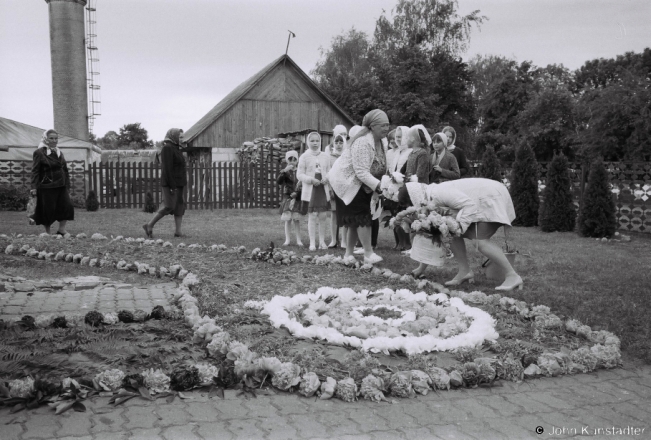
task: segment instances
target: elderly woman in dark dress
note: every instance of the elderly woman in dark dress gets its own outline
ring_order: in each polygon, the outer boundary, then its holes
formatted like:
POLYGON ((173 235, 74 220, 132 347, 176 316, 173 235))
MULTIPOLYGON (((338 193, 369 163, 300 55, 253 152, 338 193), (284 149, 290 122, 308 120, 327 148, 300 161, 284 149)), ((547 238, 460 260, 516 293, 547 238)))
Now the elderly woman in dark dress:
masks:
POLYGON ((366 114, 362 123, 364 128, 349 140, 350 147, 345 148, 341 156, 335 162, 328 176, 329 182, 335 194, 337 218, 339 226, 348 227, 346 250, 344 258, 348 261, 354 261, 354 247, 359 237, 364 249, 364 264, 373 264, 383 261, 381 257, 374 253, 371 241, 371 227, 372 223, 371 204, 373 193, 381 194, 380 179, 386 172, 386 153, 382 140, 389 133, 389 122, 387 114, 377 108, 366 114))
POLYGON ((181 233, 182 219, 185 211, 184 188, 187 184, 186 166, 186 162, 182 152, 181 137, 183 130, 176 128, 171 128, 166 135, 161 152, 161 181, 163 201, 163 206, 149 223, 144 224, 143 228, 148 238, 153 238, 152 234, 154 225, 162 218, 166 215, 174 214, 175 223, 175 237, 182 237, 181 233))
POLYGON ((63 153, 57 148, 58 140, 58 134, 55 130, 51 129, 43 133, 42 139, 33 155, 31 183, 31 195, 37 197, 36 209, 31 219, 36 225, 44 225, 46 233, 50 233, 50 226, 56 221, 60 222, 57 234, 65 235, 67 221, 74 220, 74 208, 69 196, 70 180, 67 164, 63 153))

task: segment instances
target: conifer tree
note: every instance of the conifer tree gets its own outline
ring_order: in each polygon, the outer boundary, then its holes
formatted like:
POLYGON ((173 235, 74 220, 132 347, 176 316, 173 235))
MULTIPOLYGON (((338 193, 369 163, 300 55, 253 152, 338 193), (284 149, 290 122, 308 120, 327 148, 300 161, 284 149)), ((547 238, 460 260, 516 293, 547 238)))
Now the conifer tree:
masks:
POLYGON ((571 181, 569 171, 569 164, 565 154, 555 154, 549 166, 547 174, 547 184, 542 193, 542 203, 540 209, 540 222, 541 230, 545 232, 562 232, 573 231, 576 223, 576 210, 573 201, 571 189, 571 181))
POLYGON ((614 234, 617 226, 616 219, 616 209, 614 199, 610 187, 609 177, 601 156, 592 163, 589 174, 587 186, 584 191, 583 197, 580 209, 579 222, 579 231, 581 235, 588 237, 609 237, 614 234))
POLYGON ((86 210, 89 211, 93 212, 98 210, 99 206, 99 201, 98 203, 97 197, 94 191, 92 189, 88 194, 85 204, 86 210))
POLYGON ((155 212, 157 208, 152 195, 151 192, 147 192, 145 201, 144 212, 151 213, 155 212))
POLYGON ((514 206, 516 217, 512 225, 523 226, 534 226, 538 225, 539 205, 538 183, 539 173, 539 166, 532 149, 525 141, 517 148, 512 173, 513 177, 510 187, 510 191, 514 206))
POLYGON ((487 145, 484 153, 482 156, 482 160, 480 170, 480 176, 484 178, 491 179, 502 183, 502 179, 500 163, 496 153, 494 147, 490 145, 487 145))

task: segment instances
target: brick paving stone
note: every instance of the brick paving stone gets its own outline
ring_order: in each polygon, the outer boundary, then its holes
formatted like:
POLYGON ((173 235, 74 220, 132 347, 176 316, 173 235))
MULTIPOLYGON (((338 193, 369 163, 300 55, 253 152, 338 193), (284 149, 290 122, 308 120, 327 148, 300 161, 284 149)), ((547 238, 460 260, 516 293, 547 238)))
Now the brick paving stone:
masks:
POLYGON ((638 380, 634 379, 632 380, 628 380, 620 381, 619 383, 622 388, 629 391, 633 393, 637 396, 641 398, 647 399, 651 399, 651 387, 643 386, 645 385, 640 384, 638 380))
POLYGON ((535 433, 534 429, 526 429, 513 423, 512 419, 502 418, 493 418, 489 419, 486 419, 485 423, 495 431, 500 432, 508 439, 518 439, 522 440, 535 439, 540 439, 539 435, 535 433))
POLYGON ((241 401, 237 400, 223 400, 219 399, 221 400, 216 400, 215 408, 219 411, 220 415, 220 419, 231 419, 244 418, 249 417, 249 409, 244 406, 241 401))
POLYGON ((602 427, 610 423, 609 421, 601 417, 594 413, 594 407, 590 407, 585 409, 581 408, 577 408, 569 410, 564 411, 568 416, 572 417, 572 419, 580 421, 582 426, 597 427, 602 427))
POLYGON ((113 411, 99 414, 93 417, 94 423, 90 431, 90 432, 94 434, 102 432, 110 432, 114 433, 122 430, 122 426, 125 422, 121 415, 124 409, 125 408, 115 408, 113 411))
POLYGON ((56 432, 57 437, 72 436, 79 436, 88 434, 92 425, 91 419, 86 412, 78 412, 71 410, 59 416, 62 427, 56 432))
POLYGON ((642 402, 636 404, 635 400, 630 402, 623 402, 616 404, 607 406, 617 413, 640 421, 648 423, 651 418, 649 415, 649 406, 648 401, 645 406, 641 406, 642 402), (647 410, 645 412, 643 408, 647 410))
POLYGON ((417 428, 403 428, 399 429, 404 433, 404 438, 408 440, 436 440, 441 438, 436 436, 427 428, 423 427, 417 428))
POLYGON ((497 417, 499 414, 494 410, 486 405, 482 405, 474 399, 470 398, 466 398, 461 400, 457 400, 454 402, 454 406, 461 409, 465 412, 471 414, 473 418, 480 418, 497 417))
POLYGON ((634 399, 636 396, 629 391, 620 387, 617 382, 610 381, 606 381, 599 384, 597 388, 600 391, 611 395, 620 399, 624 401, 634 399))
MULTIPOLYGON (((581 433, 581 428, 586 425, 587 422, 583 420, 574 413, 567 411, 556 412, 540 414, 539 417, 544 421, 547 426, 559 428, 561 429, 565 428, 570 431, 569 436, 576 435, 575 433, 581 433)), ((546 429, 547 433, 552 431, 546 429)))
POLYGON ((376 413, 376 411, 371 408, 361 408, 358 410, 351 410, 348 416, 358 424, 361 432, 382 431, 389 430, 389 427, 384 418, 376 413))
POLYGON ((355 421, 345 415, 332 412, 322 412, 317 415, 318 419, 322 425, 327 426, 326 431, 328 435, 337 438, 344 435, 357 435, 361 433, 359 426, 355 421))
POLYGON ((510 403, 519 406, 522 408, 530 412, 535 413, 551 412, 555 410, 540 402, 528 398, 528 396, 520 394, 510 394, 502 396, 510 403))
POLYGON ((520 407, 509 402, 502 396, 495 396, 493 397, 478 397, 477 402, 482 405, 486 405, 489 406, 495 410, 500 414, 504 416, 511 416, 521 413, 520 407))
POLYGON ((195 422, 216 422, 221 419, 221 415, 214 404, 210 401, 204 403, 194 402, 187 402, 185 410, 190 416, 190 421, 195 422))
MULTIPOLYGON (((442 439, 472 439, 477 438, 470 435, 461 430, 459 425, 453 424, 447 424, 445 425, 430 426, 430 430, 433 434, 442 439)), ((486 437, 481 437, 482 439, 486 439, 486 437)))
POLYGON ((168 440, 195 440, 193 439, 200 440, 202 439, 192 431, 196 428, 196 424, 187 424, 187 425, 167 427, 162 430, 161 435, 164 438, 168 440))
MULTIPOLYGON (((124 415, 128 421, 124 424, 124 429, 131 430, 135 428, 151 429, 155 427, 159 418, 155 412, 156 407, 151 405, 146 406, 133 406, 124 412, 124 415)), ((137 399, 131 399, 132 401, 137 399)))
POLYGON ((18 440, 23 431, 22 426, 17 423, 12 424, 4 424, 1 429, 2 434, 2 438, 8 440, 18 440))
POLYGON ((55 433, 62 427, 59 423, 58 417, 53 414, 41 414, 43 413, 31 417, 26 424, 27 426, 27 432, 23 433, 22 439, 50 439, 55 437, 55 433))
POLYGON ((373 411, 379 416, 383 418, 390 430, 402 429, 410 429, 419 426, 416 420, 403 408, 397 405, 383 405, 373 411))
POLYGON ((160 425, 175 425, 188 423, 190 419, 190 415, 185 410, 186 405, 182 402, 179 402, 180 399, 176 399, 172 404, 160 404, 155 408, 154 413, 159 419, 161 421, 160 425))
POLYGON ((537 401, 545 404, 553 408, 558 409, 567 409, 573 407, 566 402, 562 400, 558 399, 551 394, 551 392, 541 392, 539 393, 528 393, 528 396, 537 401))
POLYGON ((404 433, 400 431, 374 431, 370 433, 371 435, 369 438, 372 440, 388 440, 405 439, 404 433))
POLYGON ((317 436, 326 437, 326 427, 318 421, 314 415, 291 414, 286 417, 287 421, 295 428, 300 436, 306 438, 311 438, 317 436))
POLYGON ((259 422, 260 429, 265 433, 265 440, 283 440, 293 438, 297 438, 297 430, 283 418, 277 417, 268 417, 259 422))
POLYGON ((279 417, 275 407, 270 404, 270 400, 265 396, 261 396, 257 398, 252 398, 243 401, 243 406, 247 408, 251 417, 279 417))
MULTIPOLYGON (((600 390, 601 386, 592 387, 582 386, 574 386, 568 388, 568 391, 584 397, 589 404, 601 404, 616 403, 628 400, 622 397, 630 397, 620 393, 621 397, 606 393, 605 393, 600 390)), ((553 394, 558 397, 556 393, 553 394)))
POLYGON ((447 403, 429 402, 428 406, 430 410, 428 415, 426 411, 417 418, 425 426, 429 426, 432 424, 445 424, 461 422, 469 420, 469 413, 461 406, 457 406, 447 403))
POLYGON ((149 429, 138 429, 130 430, 130 435, 129 439, 138 440, 159 440, 162 438, 161 433, 161 428, 153 428, 149 429))
POLYGON ((228 430, 228 426, 227 422, 215 422, 213 423, 201 423, 196 431, 203 439, 208 440, 228 440, 235 439, 235 436, 228 430))
POLYGON ((93 436, 93 440, 125 440, 128 438, 129 434, 128 432, 103 432, 96 434, 93 436))
POLYGON ((72 436, 61 437, 57 436, 57 440, 93 440, 93 437, 91 436, 87 436, 77 437, 79 436, 71 437, 72 436))
POLYGON ((229 431, 232 432, 237 439, 263 439, 265 433, 257 427, 254 420, 248 419, 245 420, 239 419, 235 420, 230 420, 228 427, 229 431))
POLYGON ((304 399, 288 394, 278 394, 278 395, 269 396, 270 404, 274 406, 279 414, 282 416, 290 414, 305 414, 309 412, 310 407, 306 404, 304 399))
MULTIPOLYGON (((541 414, 521 414, 516 417, 510 418, 508 423, 511 425, 518 425, 526 431, 535 434, 536 427, 541 426, 546 433, 550 432, 552 426, 560 426, 548 423, 542 417, 549 413, 545 413, 541 414)), ((491 419, 487 419, 487 423, 492 426, 490 422, 491 419)))
MULTIPOLYGON (((504 434, 498 431, 493 430, 485 420, 477 419, 479 420, 472 420, 454 425, 466 435, 476 439, 507 440, 504 434)), ((436 433, 436 428, 430 428, 436 433)))

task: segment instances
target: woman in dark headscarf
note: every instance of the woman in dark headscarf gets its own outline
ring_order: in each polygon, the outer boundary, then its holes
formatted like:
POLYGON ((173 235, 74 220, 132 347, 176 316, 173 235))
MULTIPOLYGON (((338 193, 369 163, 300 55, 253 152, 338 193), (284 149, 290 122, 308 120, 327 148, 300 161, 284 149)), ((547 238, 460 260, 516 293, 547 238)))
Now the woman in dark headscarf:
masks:
POLYGON ((153 238, 152 234, 154 225, 162 218, 166 215, 173 214, 175 221, 175 237, 182 237, 181 233, 182 219, 185 211, 184 192, 184 188, 187 184, 186 166, 186 162, 182 152, 183 147, 181 141, 182 129, 172 128, 166 134, 161 152, 161 181, 163 200, 163 206, 149 223, 144 224, 143 228, 148 238, 153 238))
POLYGON ((74 208, 69 196, 70 180, 67 164, 63 154, 57 147, 58 141, 58 134, 55 130, 51 129, 44 132, 40 143, 33 156, 31 183, 31 196, 36 195, 37 199, 35 212, 31 218, 36 225, 44 225, 46 233, 50 233, 50 226, 56 221, 60 222, 57 234, 66 235, 66 222, 74 219, 74 208))
POLYGON ((348 227, 347 242, 345 257, 348 261, 354 260, 354 247, 359 237, 364 249, 364 263, 373 264, 383 261, 381 257, 374 253, 372 246, 371 227, 372 223, 371 202, 374 192, 380 195, 380 179, 386 172, 386 152, 382 141, 389 132, 389 121, 387 115, 382 111, 377 109, 368 113, 364 118, 362 124, 364 128, 349 140, 350 147, 345 148, 341 156, 334 164, 328 178, 336 197, 336 207, 338 222, 340 226, 348 227))

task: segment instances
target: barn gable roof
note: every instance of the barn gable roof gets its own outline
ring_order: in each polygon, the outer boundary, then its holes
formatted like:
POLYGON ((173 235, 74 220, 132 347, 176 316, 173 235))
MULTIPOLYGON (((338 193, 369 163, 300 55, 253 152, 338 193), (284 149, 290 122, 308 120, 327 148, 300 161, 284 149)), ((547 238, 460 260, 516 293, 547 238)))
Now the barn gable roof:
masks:
POLYGON ((234 89, 213 108, 188 130, 183 134, 183 142, 190 142, 200 134, 241 99, 258 84, 281 63, 288 63, 294 68, 301 78, 317 91, 320 96, 334 107, 346 118, 351 125, 355 124, 348 114, 333 101, 289 56, 285 54, 270 63, 257 73, 242 83, 234 89))

